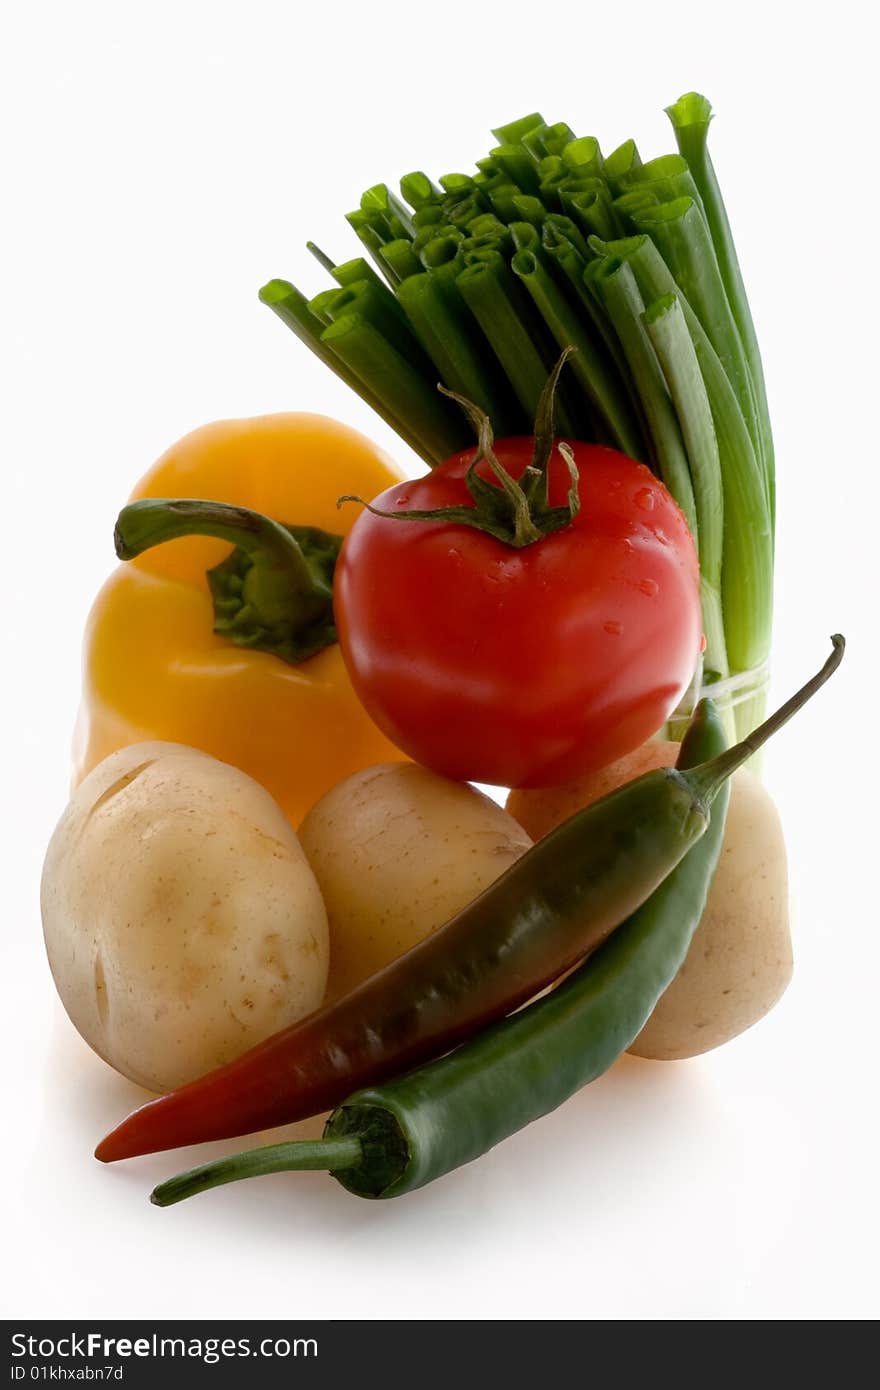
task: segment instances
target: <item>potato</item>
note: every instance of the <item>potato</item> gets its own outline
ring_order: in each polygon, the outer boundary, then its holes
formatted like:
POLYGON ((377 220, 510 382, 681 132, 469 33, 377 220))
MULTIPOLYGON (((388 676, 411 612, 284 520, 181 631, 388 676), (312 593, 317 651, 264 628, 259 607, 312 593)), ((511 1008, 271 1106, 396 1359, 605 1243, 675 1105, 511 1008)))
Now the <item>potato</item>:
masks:
POLYGON ((623 784, 659 767, 675 765, 679 749, 679 743, 651 739, 624 757, 574 782, 548 788, 514 789, 508 795, 506 809, 534 840, 538 840, 577 811, 603 797, 623 784))
MULTIPOLYGON (((710 1050, 738 1035, 766 1014, 784 992, 792 973, 785 844, 776 807, 760 781, 745 768, 734 774, 722 852, 703 915, 682 970, 660 1000, 651 1017, 629 1051, 638 1056, 660 1060, 682 1059, 710 1050)), ((510 792, 507 810, 538 840, 580 808, 651 768, 675 764, 680 745, 653 740, 604 770, 566 786, 510 792)))
POLYGON ((128 747, 108 757, 78 786, 51 839, 44 866, 41 897, 46 952, 61 999, 78 1032, 109 1064, 140 1085, 158 1091, 173 1088, 231 1059, 320 1005, 326 981, 328 956, 327 920, 320 893, 294 831, 271 796, 246 774, 197 751, 176 744, 153 742, 128 747))
POLYGON ((681 970, 629 1051, 638 1056, 660 1060, 672 1060, 695 1056, 721 1045, 756 1023, 773 1007, 789 983, 793 965, 789 921, 787 865, 784 841, 777 808, 761 782, 745 769, 734 774, 722 851, 701 922, 681 970))
POLYGON ((382 764, 358 772, 332 789, 313 807, 300 828, 301 842, 324 895, 330 926, 330 974, 327 997, 330 1001, 349 991, 435 930, 473 899, 530 847, 531 839, 497 804, 470 786, 446 780, 413 763, 382 764))

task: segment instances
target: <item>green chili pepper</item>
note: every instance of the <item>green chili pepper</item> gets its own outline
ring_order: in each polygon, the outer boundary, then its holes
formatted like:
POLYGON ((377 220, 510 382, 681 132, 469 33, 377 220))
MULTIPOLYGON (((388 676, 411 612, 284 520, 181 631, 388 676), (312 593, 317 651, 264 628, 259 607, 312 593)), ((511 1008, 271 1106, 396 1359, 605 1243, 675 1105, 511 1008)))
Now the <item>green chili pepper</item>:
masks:
POLYGON ((151 1198, 162 1207, 218 1185, 270 1172, 325 1168, 352 1193, 371 1198, 393 1197, 411 1191, 476 1158, 535 1119, 558 1107, 573 1093, 604 1072, 636 1038, 660 996, 679 972, 702 914, 723 837, 727 777, 808 700, 840 664, 845 642, 835 635, 834 651, 820 672, 747 740, 724 752, 724 732, 713 703, 700 703, 685 739, 674 778, 701 798, 716 798, 710 828, 650 898, 581 967, 550 994, 500 1022, 451 1053, 384 1086, 358 1091, 332 1113, 321 1140, 273 1145, 196 1168, 159 1185, 151 1198))

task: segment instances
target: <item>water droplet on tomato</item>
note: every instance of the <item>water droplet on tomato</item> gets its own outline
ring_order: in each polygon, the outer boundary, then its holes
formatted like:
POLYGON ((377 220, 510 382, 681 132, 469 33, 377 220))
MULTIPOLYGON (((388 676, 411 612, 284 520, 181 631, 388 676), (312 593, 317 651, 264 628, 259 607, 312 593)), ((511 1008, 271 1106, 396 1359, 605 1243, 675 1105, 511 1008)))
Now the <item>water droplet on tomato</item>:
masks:
POLYGON ((633 498, 634 503, 640 508, 647 511, 653 510, 655 500, 653 490, 649 488, 645 487, 640 489, 636 493, 633 498))
POLYGON ((653 579, 646 578, 639 581, 639 587, 642 593, 649 597, 655 597, 659 591, 659 584, 653 579))
POLYGON ((604 624, 604 630, 607 634, 617 636, 622 635, 623 631, 623 626, 620 622, 614 621, 609 621, 604 624))
POLYGON ((704 653, 707 647, 707 641, 704 633, 701 637, 700 646, 700 652, 704 653))

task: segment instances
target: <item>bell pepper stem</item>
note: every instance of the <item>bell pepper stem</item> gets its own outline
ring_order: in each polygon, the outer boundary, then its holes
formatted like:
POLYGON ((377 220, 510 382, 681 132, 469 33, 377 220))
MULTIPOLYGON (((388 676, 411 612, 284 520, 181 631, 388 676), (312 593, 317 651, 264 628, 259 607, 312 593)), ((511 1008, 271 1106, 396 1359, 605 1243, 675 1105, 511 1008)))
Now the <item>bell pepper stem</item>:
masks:
POLYGON ((155 1188, 150 1199, 153 1204, 162 1207, 169 1206, 197 1194, 228 1183, 278 1172, 315 1170, 332 1171, 357 1167, 363 1160, 362 1143, 356 1135, 328 1139, 290 1142, 261 1147, 204 1164, 173 1177, 155 1188))
POLYGON ((189 499, 144 499, 126 506, 119 515, 114 534, 116 553, 121 560, 130 560, 156 545, 185 536, 204 535, 215 537, 238 547, 250 556, 254 563, 283 574, 292 589, 303 595, 328 597, 330 591, 311 571, 298 543, 284 526, 261 514, 246 508, 212 501, 189 499))
POLYGON ((114 536, 117 556, 127 561, 156 545, 190 535, 206 535, 230 542, 234 547, 226 559, 206 573, 214 604, 215 632, 235 644, 265 651, 295 665, 338 640, 333 619, 333 576, 342 538, 313 527, 284 525, 247 508, 200 499, 144 499, 126 506, 118 517, 114 536))
POLYGON ((785 724, 800 710, 825 683, 838 668, 843 658, 846 641, 841 634, 831 636, 833 650, 821 669, 797 692, 763 723, 740 742, 706 764, 681 774, 691 790, 706 806, 710 805, 722 785, 734 771, 746 762, 785 724))

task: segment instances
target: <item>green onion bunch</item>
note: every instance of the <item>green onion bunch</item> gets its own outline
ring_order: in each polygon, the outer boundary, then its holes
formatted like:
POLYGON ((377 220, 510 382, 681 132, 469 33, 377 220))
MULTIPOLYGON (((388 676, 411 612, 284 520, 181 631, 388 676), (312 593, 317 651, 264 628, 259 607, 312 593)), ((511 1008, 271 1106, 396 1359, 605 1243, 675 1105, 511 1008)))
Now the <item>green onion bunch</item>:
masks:
POLYGON ((712 108, 704 97, 691 92, 668 109, 679 151, 643 163, 632 139, 603 156, 597 140, 533 114, 493 131, 498 143, 470 174, 445 174, 436 183, 420 171, 402 177, 399 197, 383 183, 367 190, 348 220, 369 254, 338 265, 311 243, 310 248, 335 282, 310 300, 286 280, 269 281, 260 298, 431 466, 474 442, 458 406, 437 391, 438 382, 484 409, 499 436, 531 433, 541 391, 562 347, 575 346, 558 398, 557 421, 561 436, 610 445, 650 466, 673 494, 688 520, 699 550, 706 645, 703 679, 742 684, 747 694, 735 704, 735 730, 741 738, 761 721, 764 695, 749 692, 749 674, 766 670, 771 636, 775 492, 773 448, 760 354, 723 201, 706 144, 712 108))

